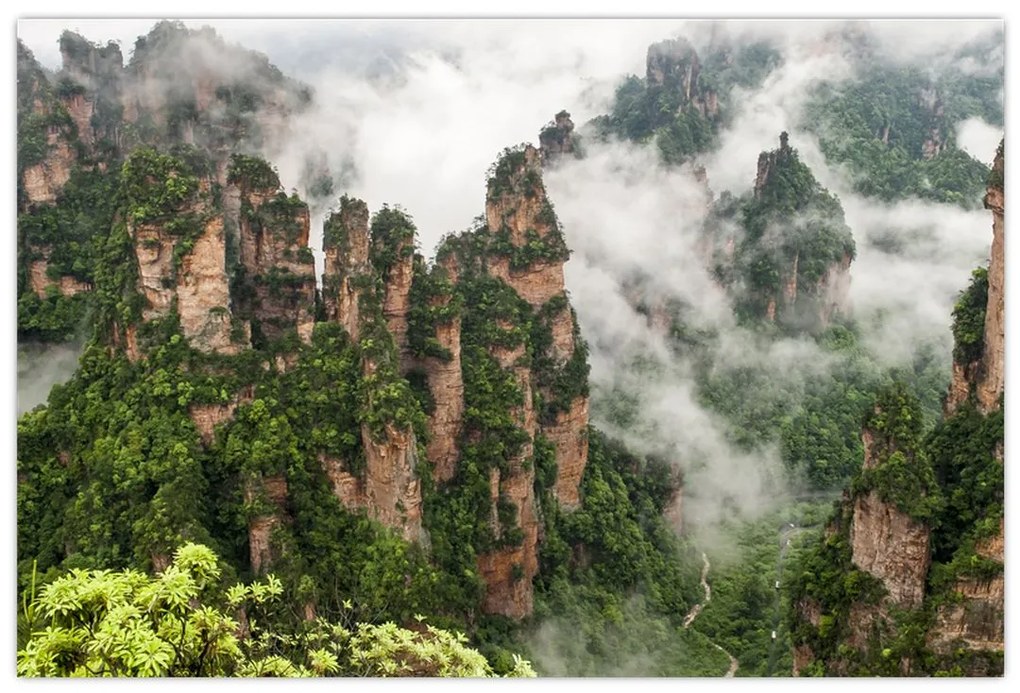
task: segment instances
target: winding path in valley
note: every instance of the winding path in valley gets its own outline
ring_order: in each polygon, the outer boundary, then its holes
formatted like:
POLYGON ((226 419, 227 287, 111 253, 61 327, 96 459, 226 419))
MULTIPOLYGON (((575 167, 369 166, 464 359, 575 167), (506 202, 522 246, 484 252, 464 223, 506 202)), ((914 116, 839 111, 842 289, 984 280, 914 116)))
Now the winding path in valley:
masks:
MULTIPOLYGON (((700 602, 694 605, 685 617, 682 628, 687 629, 693 622, 701 612, 706 604, 711 600, 711 588, 707 580, 707 577, 711 566, 706 553, 702 552, 703 565, 701 573, 700 582, 704 592, 704 599, 700 602)), ((729 668, 723 677, 733 677, 739 667, 739 663, 737 659, 715 642, 710 641, 712 645, 725 654, 730 661, 729 668)))

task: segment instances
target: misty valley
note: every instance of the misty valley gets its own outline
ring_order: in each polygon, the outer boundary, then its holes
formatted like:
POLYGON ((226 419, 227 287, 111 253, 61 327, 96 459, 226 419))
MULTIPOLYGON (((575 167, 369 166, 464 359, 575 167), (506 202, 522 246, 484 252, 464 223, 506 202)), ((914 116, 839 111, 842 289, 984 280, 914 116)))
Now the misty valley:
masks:
POLYGON ((1002 676, 1004 667, 1004 28, 1003 21, 361 20, 94 21, 95 34, 52 20, 19 20, 17 50, 17 674, 24 677, 345 676, 589 677, 1002 676))

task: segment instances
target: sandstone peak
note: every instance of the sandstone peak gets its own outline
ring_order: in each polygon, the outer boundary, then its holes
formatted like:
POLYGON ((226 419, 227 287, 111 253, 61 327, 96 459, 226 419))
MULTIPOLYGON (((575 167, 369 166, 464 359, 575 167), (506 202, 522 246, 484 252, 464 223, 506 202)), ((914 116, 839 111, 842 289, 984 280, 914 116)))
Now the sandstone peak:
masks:
POLYGON ((554 121, 543 128, 539 136, 542 159, 545 164, 553 164, 562 156, 575 154, 575 144, 573 135, 574 125, 567 110, 563 110, 555 115, 554 121))

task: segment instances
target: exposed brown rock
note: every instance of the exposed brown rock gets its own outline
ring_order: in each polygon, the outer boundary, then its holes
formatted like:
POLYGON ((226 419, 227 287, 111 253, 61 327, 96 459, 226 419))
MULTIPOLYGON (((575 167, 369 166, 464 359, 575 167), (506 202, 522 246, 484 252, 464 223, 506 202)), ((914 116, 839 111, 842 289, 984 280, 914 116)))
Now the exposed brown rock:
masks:
POLYGON ((537 262, 525 269, 517 271, 511 270, 509 260, 503 257, 496 257, 489 260, 488 268, 489 274, 502 280, 510 286, 526 301, 534 307, 539 307, 555 296, 563 292, 564 287, 562 263, 553 263, 537 262))
POLYGON ((981 364, 979 360, 966 364, 953 360, 950 385, 944 403, 943 412, 946 417, 952 416, 969 398, 972 390, 972 384, 978 380, 978 371, 981 364))
MULTIPOLYGON (((537 545, 539 524, 536 512, 534 494, 534 467, 525 463, 533 454, 533 440, 537 426, 537 419, 532 404, 531 374, 528 368, 514 367, 513 371, 524 397, 524 404, 513 411, 515 419, 523 430, 528 433, 528 439, 517 456, 511 461, 509 473, 499 479, 499 495, 506 498, 516 509, 518 526, 524 537, 519 545, 506 547, 478 556, 479 570, 486 584, 486 593, 483 603, 483 610, 519 619, 529 615, 533 608, 533 579, 538 571, 537 545)), ((499 537, 504 530, 497 523, 493 530, 499 537)), ((501 361, 513 356, 513 352, 506 352, 501 361)))
POLYGON ((182 332, 192 346, 202 351, 229 354, 239 353, 245 345, 234 343, 231 338, 231 321, 229 279, 226 269, 226 256, 223 218, 215 215, 206 223, 204 231, 195 241, 192 251, 182 257, 176 285, 177 306, 182 332))
POLYGON ((852 561, 861 569, 880 579, 889 593, 889 599, 897 606, 911 608, 918 607, 923 599, 925 580, 930 561, 929 539, 931 530, 926 524, 915 521, 891 504, 881 500, 877 491, 873 490, 855 499, 853 521, 851 527, 852 561))
POLYGON ((61 100, 63 105, 77 128, 78 139, 87 147, 91 147, 94 142, 94 135, 91 123, 94 107, 94 103, 83 94, 74 94, 61 100))
POLYGON ((342 460, 326 455, 320 454, 318 459, 330 482, 334 494, 346 508, 353 510, 366 507, 368 503, 362 481, 356 476, 349 472, 347 466, 342 460))
POLYGON ((249 386, 244 388, 228 402, 220 404, 194 404, 189 407, 189 415, 199 433, 204 445, 208 446, 213 443, 216 426, 228 421, 233 420, 237 407, 251 402, 254 398, 254 386, 249 386))
POLYGON ((987 581, 981 581, 975 578, 964 578, 959 580, 953 588, 961 600, 938 608, 935 622, 929 633, 928 644, 937 654, 949 655, 961 648, 971 650, 995 652, 1004 650, 1004 579, 1002 575, 987 581))
MULTIPOLYGON (((996 652, 1004 650, 1004 572, 984 581, 974 577, 961 577, 953 587, 957 600, 939 607, 935 623, 928 636, 928 644, 937 653, 947 655, 962 647, 971 650, 996 652)), ((1002 563, 1004 559, 1004 521, 1000 519, 1000 525, 997 533, 977 543, 975 553, 980 557, 1002 563)))
POLYGON ((139 289, 147 301, 142 310, 143 320, 148 321, 163 317, 169 313, 174 293, 173 259, 176 237, 164 232, 161 227, 149 224, 132 228, 136 256, 138 261, 138 277, 139 289))
POLYGON ((574 125, 568 112, 564 110, 556 114, 553 123, 542 130, 539 137, 542 160, 546 165, 555 163, 561 156, 574 154, 574 146, 573 135, 574 125))
POLYGON ((799 258, 799 251, 794 256, 792 263, 786 274, 786 278, 783 283, 782 294, 783 303, 785 308, 792 308, 796 302, 797 296, 797 286, 799 258))
MULTIPOLYGON (((985 413, 999 409, 999 399, 1004 390, 1004 362, 1005 358, 1004 339, 1004 295, 1005 291, 1004 250, 1004 187, 1000 184, 994 183, 988 187, 984 201, 985 207, 993 212, 993 236, 988 273, 988 299, 985 316, 983 367, 981 376, 976 385, 976 392, 979 410, 985 413)), ((1004 176, 1004 160, 1001 150, 993 164, 993 175, 1004 176)))
POLYGON ((569 305, 565 305, 563 309, 552 316, 550 323, 552 335, 552 352, 556 361, 561 365, 571 358, 575 348, 574 333, 574 319, 569 305))
POLYGON ((806 645, 799 645, 794 647, 793 652, 792 676, 797 676, 814 661, 814 654, 810 647, 806 645))
POLYGON ((847 619, 849 630, 845 643, 858 651, 865 651, 871 642, 882 642, 884 636, 890 634, 892 629, 887 608, 881 604, 867 604, 859 602, 853 602, 850 607, 847 619))
MULTIPOLYGON (((988 187, 984 202, 986 208, 992 211, 993 233, 988 271, 988 296, 986 304, 982 354, 971 363, 959 363, 954 360, 950 388, 944 404, 944 415, 951 416, 973 393, 979 411, 986 414, 999 408, 999 400, 1004 390, 1004 287, 1004 190, 1001 183, 993 182, 988 187)), ((1000 182, 1004 173, 1004 159, 1000 150, 993 164, 993 174, 1000 182)))
POLYGON ((818 287, 818 293, 820 301, 819 310, 820 326, 828 326, 836 314, 846 310, 849 303, 849 291, 851 279, 850 270, 852 259, 849 254, 844 254, 840 262, 830 266, 820 281, 818 287))
POLYGON ((410 253, 405 256, 398 250, 399 257, 385 278, 385 285, 383 301, 383 314, 387 324, 387 328, 394 340, 402 365, 400 369, 406 373, 410 359, 407 342, 408 316, 410 305, 410 292, 413 276, 413 257, 410 253))
POLYGON ((542 427, 542 432, 556 448, 557 472, 554 493, 561 506, 567 509, 574 509, 580 506, 579 486, 586 466, 588 453, 588 397, 578 397, 572 402, 569 411, 558 413, 554 424, 542 427))
POLYGON ((359 312, 358 291, 352 283, 356 277, 369 273, 369 214, 367 206, 363 201, 346 197, 341 200, 341 210, 333 213, 325 222, 323 247, 325 256, 322 293, 327 320, 340 322, 354 341, 359 339, 359 312))
POLYGON ((29 266, 29 284, 34 293, 40 298, 48 297, 50 287, 55 287, 60 295, 71 296, 93 290, 92 286, 88 283, 67 275, 61 276, 57 282, 48 276, 48 262, 49 248, 43 248, 38 250, 44 254, 43 258, 33 260, 29 266))
POLYGON ((366 458, 364 489, 370 515, 386 526, 399 531, 407 541, 427 543, 427 536, 422 524, 422 508, 421 483, 417 473, 417 445, 413 431, 399 430, 388 424, 382 441, 374 440, 367 426, 362 425, 362 437, 366 458))
POLYGON ((705 87, 699 83, 700 63, 698 56, 692 45, 684 39, 671 39, 654 44, 649 47, 646 59, 646 78, 649 89, 666 89, 679 91, 682 96, 680 110, 692 109, 711 120, 718 117, 718 98, 714 90, 705 87))
POLYGON ((44 160, 37 164, 25 168, 23 175, 23 188, 29 204, 47 204, 55 202, 60 192, 69 179, 77 157, 59 129, 51 128, 47 137, 49 150, 44 160))
POLYGON ((432 357, 425 358, 423 365, 434 404, 434 408, 428 419, 430 438, 427 448, 428 459, 432 462, 434 479, 441 483, 453 478, 459 453, 457 442, 461 427, 464 407, 464 390, 461 366, 461 349, 460 342, 461 320, 458 316, 447 322, 437 326, 435 336, 440 345, 450 352, 451 358, 447 361, 432 357))
POLYGON ((285 512, 288 490, 286 479, 280 475, 253 480, 246 483, 244 494, 246 504, 254 503, 261 495, 274 508, 268 512, 249 519, 248 526, 250 558, 252 570, 255 574, 260 574, 270 567, 276 557, 272 540, 272 533, 275 528, 288 519, 285 512))
POLYGON ((290 329, 296 329, 299 335, 310 336, 314 320, 315 284, 314 259, 307 253, 309 233, 309 211, 307 206, 288 199, 285 193, 272 189, 252 189, 229 186, 224 198, 237 196, 239 210, 238 219, 240 260, 250 279, 254 295, 248 307, 267 339, 277 339, 290 329))

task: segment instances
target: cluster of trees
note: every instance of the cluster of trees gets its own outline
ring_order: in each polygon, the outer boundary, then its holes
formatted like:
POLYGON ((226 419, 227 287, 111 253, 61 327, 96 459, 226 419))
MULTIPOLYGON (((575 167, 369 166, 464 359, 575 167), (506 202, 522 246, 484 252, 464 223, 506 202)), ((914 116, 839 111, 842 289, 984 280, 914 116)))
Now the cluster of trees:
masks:
POLYGON ((598 139, 612 136, 636 142, 654 142, 664 164, 673 165, 684 163, 715 145, 719 131, 732 117, 732 91, 735 87, 747 89, 759 86, 780 61, 779 52, 767 42, 761 41, 738 45, 722 44, 712 45, 700 57, 689 43, 681 39, 653 45, 649 53, 657 51, 659 67, 666 73, 660 84, 630 74, 616 89, 611 113, 595 118, 589 123, 598 139), (691 84, 680 84, 678 75, 690 75, 691 84))
POLYGON ((977 116, 992 124, 1003 125, 1003 114, 1001 98, 1002 77, 965 74, 956 69, 948 69, 933 77, 927 68, 907 66, 895 67, 869 64, 854 81, 822 84, 812 96, 804 115, 804 126, 818 135, 822 152, 830 162, 846 165, 857 192, 884 200, 916 197, 973 208, 979 208, 989 168, 957 147, 955 128, 967 118, 977 116))
MULTIPOLYGON (((224 584, 219 558, 206 546, 188 542, 176 550, 172 562, 155 577, 131 569, 118 571, 74 569, 42 587, 37 594, 25 595, 19 614, 18 674, 22 676, 205 677, 409 676, 493 676, 492 669, 480 653, 464 645, 466 637, 418 621, 412 630, 392 624, 353 623, 350 615, 351 601, 345 600, 349 613, 337 623, 307 616, 302 622, 289 618, 280 601, 285 588, 273 574, 249 583, 224 584)), ((509 676, 535 676, 528 662, 515 655, 509 676)))

